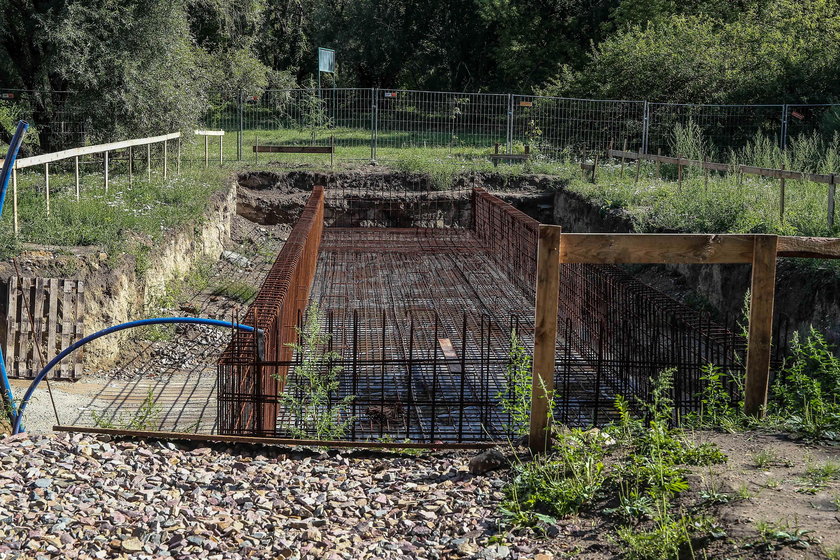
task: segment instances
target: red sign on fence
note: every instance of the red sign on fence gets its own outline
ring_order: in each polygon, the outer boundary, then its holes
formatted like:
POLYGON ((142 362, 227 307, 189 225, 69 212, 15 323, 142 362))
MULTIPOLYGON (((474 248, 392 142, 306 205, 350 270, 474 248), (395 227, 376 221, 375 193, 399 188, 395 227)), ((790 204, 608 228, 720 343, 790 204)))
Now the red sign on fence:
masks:
POLYGON ((0 99, 14 99, 15 95, 14 93, 0 93, 0 99))
POLYGON ((800 120, 802 120, 806 117, 804 115, 796 111, 792 111, 790 115, 800 120))
POLYGON ((398 96, 397 92, 385 92, 384 95, 384 97, 389 98, 397 98, 398 96))

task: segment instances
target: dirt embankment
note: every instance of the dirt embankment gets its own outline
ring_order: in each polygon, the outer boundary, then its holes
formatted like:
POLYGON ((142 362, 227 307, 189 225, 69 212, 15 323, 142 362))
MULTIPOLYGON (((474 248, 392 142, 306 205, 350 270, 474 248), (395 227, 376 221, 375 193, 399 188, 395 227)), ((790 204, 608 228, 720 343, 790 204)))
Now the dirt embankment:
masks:
MULTIPOLYGON (((84 282, 83 334, 90 334, 105 327, 145 316, 150 303, 165 294, 167 282, 189 270, 195 260, 204 256, 218 258, 230 236, 231 218, 235 212, 236 181, 232 178, 210 198, 202 222, 185 224, 166 232, 162 243, 134 235, 127 242, 148 246, 147 262, 139 264, 133 254, 109 255, 100 247, 65 247, 31 246, 14 260, 0 262, 0 284, 3 293, 2 310, 5 318, 9 279, 13 276, 74 279, 84 282)), ((127 330, 88 344, 85 348, 85 367, 107 367, 119 355, 120 345, 129 335, 127 330)), ((6 325, 4 321, 0 335, 4 341, 6 325)))

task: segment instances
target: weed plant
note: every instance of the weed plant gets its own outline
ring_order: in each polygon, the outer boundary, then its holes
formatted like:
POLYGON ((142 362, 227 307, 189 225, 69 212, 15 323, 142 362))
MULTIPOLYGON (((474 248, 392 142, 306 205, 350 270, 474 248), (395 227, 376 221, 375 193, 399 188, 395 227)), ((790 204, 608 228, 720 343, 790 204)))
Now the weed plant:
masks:
POLYGON ((692 543, 699 538, 720 536, 710 516, 677 506, 677 497, 691 488, 685 476, 687 466, 711 465, 725 462, 727 457, 712 445, 695 445, 688 442, 679 429, 670 426, 675 413, 671 396, 673 371, 664 371, 654 381, 650 402, 641 404, 643 416, 634 415, 626 399, 617 399, 618 420, 603 430, 555 429, 551 452, 528 461, 517 461, 513 466, 514 478, 506 489, 501 511, 507 523, 515 527, 533 527, 544 532, 546 524, 553 524, 557 519, 599 507, 614 519, 616 525, 615 540, 627 558, 642 560, 679 558, 692 553, 692 543))
POLYGON ((292 374, 287 376, 285 389, 280 396, 280 401, 293 420, 289 425, 289 429, 294 438, 340 439, 356 419, 349 414, 349 408, 354 396, 335 399, 334 395, 339 386, 339 375, 343 368, 333 363, 340 357, 337 353, 326 350, 330 336, 322 330, 318 305, 313 303, 307 308, 303 326, 298 329, 299 342, 288 344, 294 351, 298 365, 294 366, 292 374))

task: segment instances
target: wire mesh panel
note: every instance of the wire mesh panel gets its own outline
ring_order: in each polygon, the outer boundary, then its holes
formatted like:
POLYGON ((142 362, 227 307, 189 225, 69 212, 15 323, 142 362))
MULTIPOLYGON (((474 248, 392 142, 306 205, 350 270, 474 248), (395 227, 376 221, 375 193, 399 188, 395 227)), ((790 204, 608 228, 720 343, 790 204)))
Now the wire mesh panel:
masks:
POLYGON ((628 146, 638 148, 642 143, 644 102, 632 101, 592 100, 514 95, 512 99, 512 142, 530 145, 534 151, 552 158, 570 155, 576 157, 585 151, 604 151, 610 144, 621 145, 625 140, 628 146))
POLYGON ((460 93, 378 89, 376 93, 377 112, 375 134, 376 148, 381 157, 387 157, 388 149, 415 148, 447 148, 455 152, 472 151, 487 152, 496 142, 504 144, 507 140, 508 96, 503 94, 460 93))
POLYGON ((321 318, 319 346, 305 346, 291 362, 263 363, 257 367, 286 366, 290 371, 285 395, 276 396, 279 407, 277 435, 281 437, 348 439, 355 441, 393 441, 410 440, 415 443, 497 441, 511 435, 511 420, 500 404, 508 388, 508 347, 499 345, 499 340, 507 340, 514 319, 499 326, 487 317, 464 317, 456 334, 451 332, 433 311, 417 311, 404 318, 385 311, 359 309, 336 316, 329 314, 321 318), (337 380, 332 390, 320 390, 312 379, 337 380))
POLYGON ((784 105, 708 105, 649 103, 647 153, 687 157, 691 159, 701 159, 705 156, 717 162, 728 156, 730 150, 740 148, 760 134, 770 138, 779 146, 782 138, 784 105))
POLYGON ((743 338, 713 321, 708 313, 700 313, 633 278, 618 267, 608 265, 564 264, 561 268, 560 306, 558 333, 566 348, 558 350, 555 404, 557 415, 563 422, 578 425, 599 425, 615 419, 614 403, 616 396, 621 395, 634 407, 649 400, 652 380, 664 370, 673 372, 673 397, 678 415, 699 410, 702 369, 711 363, 738 375, 743 375, 742 358, 745 345, 743 338))
MULTIPOLYGON (((46 90, 42 91, 4 89, 0 91, 0 106, 6 114, 10 115, 12 120, 26 120, 31 126, 26 141, 31 144, 38 143, 42 151, 55 151, 84 145, 86 141, 86 133, 90 124, 86 112, 78 102, 76 92, 46 90)), ((7 146, 0 142, 4 152, 7 146)))
POLYGON ((231 434, 271 435, 275 433, 277 413, 277 395, 282 392, 288 368, 282 365, 257 367, 256 363, 265 360, 272 362, 290 361, 293 349, 288 345, 295 341, 300 318, 307 304, 314 274, 323 227, 323 189, 316 186, 300 217, 246 314, 246 320, 264 333, 261 337, 254 333, 237 332, 218 362, 219 385, 218 392, 220 433, 231 434))
POLYGON ((802 105, 786 105, 785 136, 785 147, 789 146, 790 142, 805 136, 816 135, 824 141, 831 141, 840 130, 840 105, 828 104, 806 104, 802 105))

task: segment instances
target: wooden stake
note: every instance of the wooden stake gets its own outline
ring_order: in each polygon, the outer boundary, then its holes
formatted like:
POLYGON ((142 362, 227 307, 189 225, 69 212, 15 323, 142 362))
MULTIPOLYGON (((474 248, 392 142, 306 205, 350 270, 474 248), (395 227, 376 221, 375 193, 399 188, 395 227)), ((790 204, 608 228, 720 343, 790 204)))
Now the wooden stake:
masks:
POLYGON ((12 172, 13 205, 13 223, 14 233, 16 236, 19 232, 18 211, 18 204, 17 181, 17 171, 16 167, 13 167, 12 172))
POLYGON ((534 452, 545 452, 548 446, 551 403, 554 386, 554 378, 560 269, 559 255, 561 239, 561 228, 557 226, 541 225, 539 231, 538 262, 535 309, 535 333, 531 408, 529 438, 529 447, 534 452))
POLYGON ((164 139, 163 146, 163 176, 165 180, 168 176, 168 142, 164 139))
MULTIPOLYGON (((656 167, 656 171, 657 179, 661 181, 661 163, 657 158, 656 167)), ((661 156, 661 148, 658 148, 657 153, 658 156, 661 156)))
POLYGON ((204 137, 204 153, 205 167, 206 169, 209 165, 209 138, 206 134, 204 137))
POLYGON ((133 147, 129 147, 128 156, 128 166, 129 184, 130 188, 133 184, 133 147))
MULTIPOLYGON (((622 154, 620 168, 620 177, 622 177, 623 179, 624 174, 625 158, 624 154, 622 154)), ((625 138, 623 145, 623 152, 627 152, 627 141, 625 138)))
POLYGON ((259 148, 258 150, 259 144, 259 140, 258 136, 255 136, 255 163, 258 163, 258 158, 259 148))
MULTIPOLYGON (((786 189, 786 185, 784 176, 780 176, 780 219, 784 220, 785 207, 786 189)), ((785 164, 781 164, 781 170, 784 171, 785 169, 785 164)))
POLYGON ((223 140, 224 136, 219 135, 219 161, 220 165, 223 165, 223 140))
POLYGON ((147 177, 148 181, 151 181, 151 145, 147 143, 147 177))
POLYGON ((75 159, 75 189, 76 199, 78 203, 80 200, 80 184, 79 161, 79 156, 75 156, 74 161, 75 159))
POLYGON ((640 177, 640 167, 642 159, 641 155, 640 153, 636 161, 636 166, 635 179, 634 183, 637 185, 640 177))
POLYGON ((596 182, 596 171, 599 159, 599 154, 596 152, 594 159, 591 176, 591 180, 594 185, 596 182))
POLYGON ((835 175, 831 174, 829 186, 828 199, 828 224, 829 228, 833 228, 835 220, 835 204, 836 184, 835 175))
POLYGON ((46 202, 46 214, 48 218, 50 215, 50 196, 49 173, 49 163, 45 163, 44 166, 45 180, 46 202))
POLYGON ((678 188, 681 189, 682 183, 683 174, 682 167, 682 156, 678 154, 678 188))
POLYGON ((334 168, 334 148, 335 144, 334 139, 334 135, 330 135, 330 149, 331 147, 330 156, 330 163, 331 169, 334 168))
POLYGON ((704 181, 704 190, 708 192, 708 187, 709 171, 705 164, 708 162, 708 157, 704 155, 703 159, 704 181))
POLYGON ((109 152, 105 151, 104 154, 104 189, 107 194, 109 187, 109 152))
POLYGON ((177 149, 176 170, 176 174, 180 175, 181 161, 181 139, 182 138, 178 137, 177 142, 177 149))
POLYGON ((746 367, 745 394, 745 413, 754 416, 763 415, 767 402, 767 396, 769 383, 775 282, 777 239, 776 235, 755 235, 754 242, 750 302, 749 333, 746 367))

